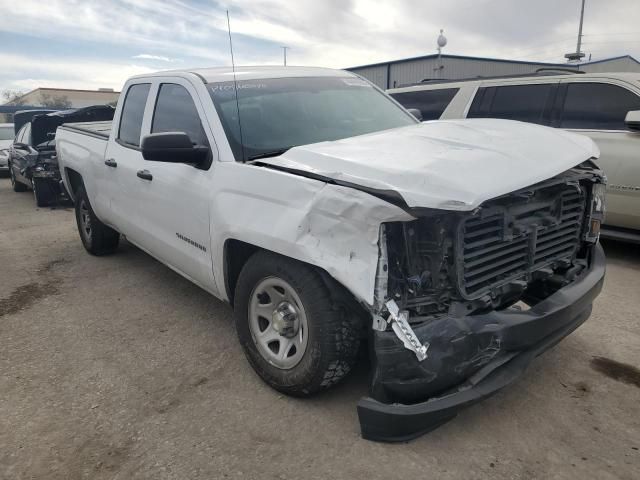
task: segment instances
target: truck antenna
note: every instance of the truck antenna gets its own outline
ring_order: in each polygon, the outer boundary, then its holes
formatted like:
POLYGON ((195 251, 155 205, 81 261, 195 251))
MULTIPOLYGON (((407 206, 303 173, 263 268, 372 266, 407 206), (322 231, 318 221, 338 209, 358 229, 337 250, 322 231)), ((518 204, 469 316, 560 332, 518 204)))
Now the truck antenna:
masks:
POLYGON ((241 123, 239 106, 237 82, 235 70, 234 53, 233 55, 232 39, 230 25, 229 14, 228 10, 226 10, 228 29, 232 69, 234 85, 234 89, 236 104, 238 120, 240 141, 242 154, 242 160, 244 163, 245 159, 244 144, 243 139, 241 123))

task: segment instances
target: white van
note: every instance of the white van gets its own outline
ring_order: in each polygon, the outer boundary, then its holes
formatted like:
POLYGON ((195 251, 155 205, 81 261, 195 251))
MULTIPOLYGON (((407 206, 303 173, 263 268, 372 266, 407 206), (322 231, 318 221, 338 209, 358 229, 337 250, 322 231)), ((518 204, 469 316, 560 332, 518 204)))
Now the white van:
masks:
POLYGON ((640 242, 640 73, 612 73, 590 74, 541 72, 530 76, 515 76, 495 78, 482 78, 460 81, 432 81, 402 88, 391 89, 387 92, 406 108, 420 110, 423 120, 473 118, 497 118, 517 120, 565 129, 588 136, 596 142, 601 151, 599 162, 608 178, 607 195, 607 213, 603 236, 622 240, 640 242))

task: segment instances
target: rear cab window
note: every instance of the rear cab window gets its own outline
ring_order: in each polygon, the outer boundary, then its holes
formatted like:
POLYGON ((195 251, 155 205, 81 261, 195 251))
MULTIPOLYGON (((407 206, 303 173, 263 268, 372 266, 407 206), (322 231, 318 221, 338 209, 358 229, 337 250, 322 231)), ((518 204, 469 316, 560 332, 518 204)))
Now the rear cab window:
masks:
POLYGON ((556 83, 544 83, 540 84, 530 84, 480 87, 471 105, 467 118, 496 118, 514 120, 545 125, 550 125, 550 114, 557 87, 556 83))
POLYGON ((566 90, 560 118, 560 127, 570 129, 619 130, 626 130, 625 119, 628 112, 634 110, 640 110, 640 96, 620 86, 611 84, 592 82, 575 82, 562 85, 566 90))
POLYGON ((123 105, 118 133, 118 141, 125 146, 136 148, 140 146, 140 140, 142 125, 147 99, 151 84, 146 83, 144 84, 135 84, 129 87, 123 105))
POLYGON ((421 111, 423 121, 439 119, 447 107, 458 92, 460 88, 443 88, 445 89, 420 90, 395 93, 389 94, 404 107, 408 109, 417 109, 421 111))

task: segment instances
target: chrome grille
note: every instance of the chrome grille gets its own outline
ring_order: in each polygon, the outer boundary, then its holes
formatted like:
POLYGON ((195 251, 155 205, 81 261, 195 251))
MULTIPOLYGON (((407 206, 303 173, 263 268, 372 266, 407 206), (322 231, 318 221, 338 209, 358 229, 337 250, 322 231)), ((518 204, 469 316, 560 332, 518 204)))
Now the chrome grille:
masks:
POLYGON ((561 190, 535 191, 527 198, 518 201, 517 195, 509 198, 516 201, 507 206, 488 207, 483 215, 470 217, 462 222, 459 232, 457 252, 462 261, 458 263, 458 282, 461 293, 466 299, 477 298, 498 287, 514 281, 529 280, 533 272, 557 262, 572 258, 579 246, 586 199, 585 190, 575 185, 564 185, 561 190))

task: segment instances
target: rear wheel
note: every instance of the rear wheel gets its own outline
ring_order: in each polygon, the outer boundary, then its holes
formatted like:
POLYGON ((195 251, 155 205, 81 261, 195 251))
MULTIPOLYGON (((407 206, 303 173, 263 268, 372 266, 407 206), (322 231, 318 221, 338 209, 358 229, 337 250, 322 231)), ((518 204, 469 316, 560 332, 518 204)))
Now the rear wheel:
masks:
POLYGON ((9 172, 11 184, 14 191, 15 192, 23 192, 27 190, 27 186, 22 183, 18 182, 15 176, 13 169, 13 165, 9 164, 9 172))
POLYGON ((43 207, 51 205, 54 201, 56 196, 51 184, 49 180, 35 177, 32 180, 32 188, 36 202, 38 207, 43 207))
POLYGON ((83 185, 81 186, 76 193, 75 211, 77 224, 80 236, 85 249, 90 253, 94 255, 104 255, 112 253, 116 250, 119 242, 119 233, 101 222, 94 213, 83 185))
POLYGON ((332 386, 348 374, 356 362, 360 339, 360 319, 340 299, 338 284, 328 285, 313 267, 285 257, 267 252, 257 252, 247 262, 239 275, 234 298, 234 317, 239 340, 252 367, 265 382, 278 391, 295 396, 308 396, 332 386))

